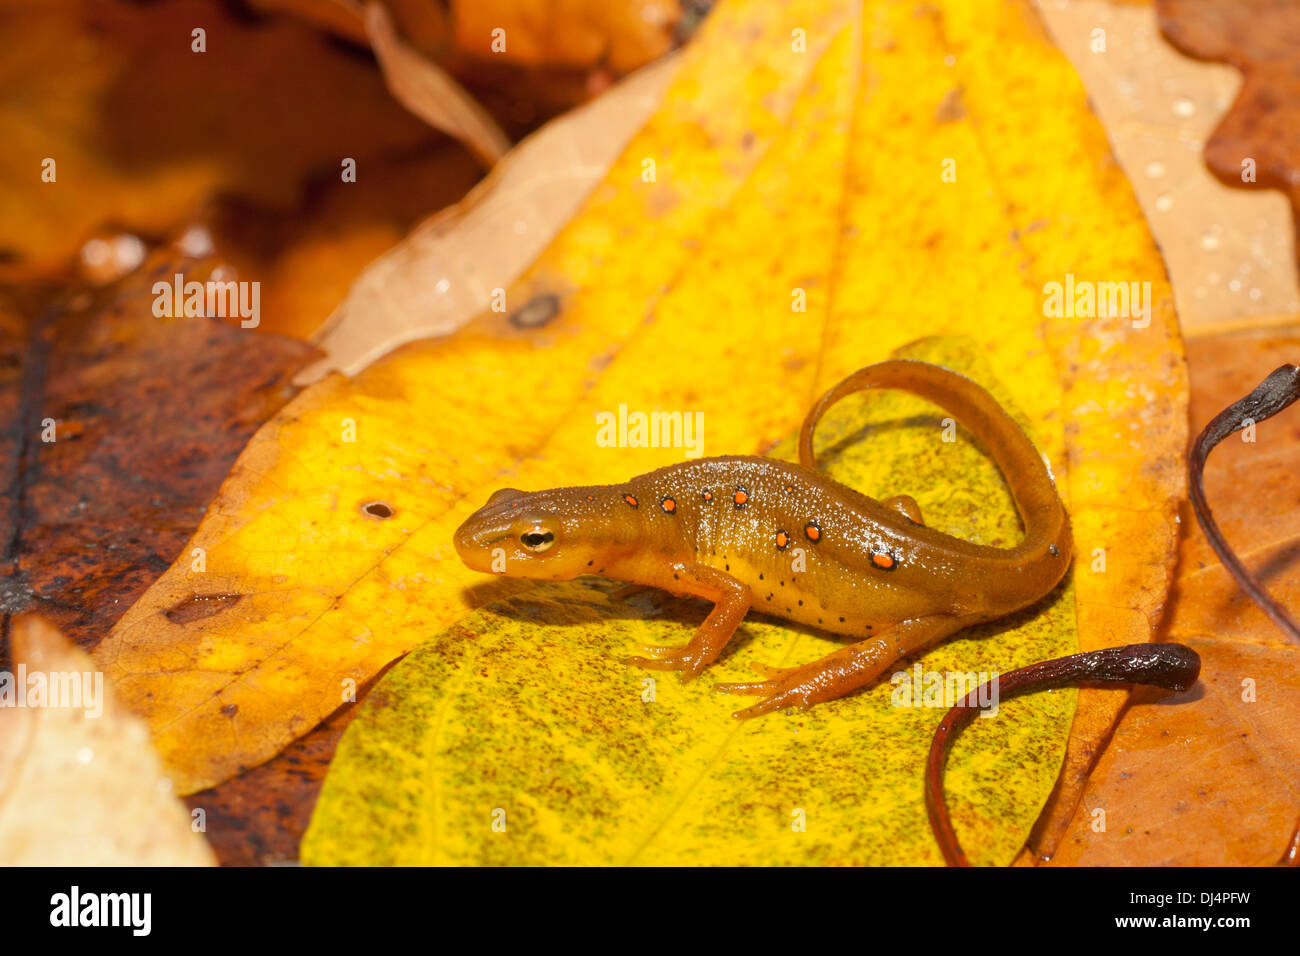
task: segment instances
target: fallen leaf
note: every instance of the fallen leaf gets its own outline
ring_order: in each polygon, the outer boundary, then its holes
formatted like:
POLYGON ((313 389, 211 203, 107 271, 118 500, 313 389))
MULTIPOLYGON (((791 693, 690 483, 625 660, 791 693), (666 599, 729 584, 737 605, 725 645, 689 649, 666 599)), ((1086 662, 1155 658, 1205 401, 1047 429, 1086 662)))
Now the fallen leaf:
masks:
MULTIPOLYGON (((1206 169, 1203 148, 1243 87, 1240 72, 1228 66, 1190 59, 1163 38, 1154 4, 1102 0, 1039 0, 1037 5, 1057 44, 1077 69, 1119 161, 1129 178, 1168 267, 1182 329, 1189 334, 1260 324, 1291 322, 1300 310, 1300 288, 1295 269, 1286 266, 1294 255, 1294 229, 1285 196, 1270 188, 1248 190, 1228 188, 1206 169)), ((1196 3, 1194 8, 1207 11, 1213 3, 1196 3)))
POLYGON ((154 281, 172 282, 176 272, 202 282, 220 260, 187 258, 172 248, 161 248, 136 272, 112 287, 97 291, 42 286, 0 289, 1 414, 7 425, 0 449, 5 477, 0 495, 0 535, 6 560, 0 603, 6 629, 14 613, 37 609, 86 650, 93 646, 183 547, 236 456, 255 430, 293 396, 289 378, 315 355, 310 346, 207 317, 160 320, 153 315, 154 281))
POLYGON ((147 725, 124 708, 88 657, 39 616, 28 615, 16 620, 11 636, 16 673, 3 675, 0 712, 0 866, 212 866, 216 861, 183 805, 174 797, 171 783, 151 745, 147 725), (37 688, 43 688, 42 704, 33 703, 37 688))
POLYGON ((673 29, 682 14, 677 0, 610 0, 595 4, 580 0, 451 0, 454 41, 464 50, 485 57, 497 56, 528 65, 545 64, 575 66, 606 64, 617 73, 626 73, 665 54, 673 43, 673 29))
MULTIPOLYGON (((168 764, 189 793, 266 760, 348 700, 350 687, 484 602, 521 592, 500 581, 477 589, 450 549, 451 532, 495 487, 620 480, 680 457, 681 449, 595 448, 592 413, 619 407, 700 410, 706 417, 703 454, 766 451, 798 422, 817 393, 848 372, 923 334, 956 333, 977 337, 994 372, 1035 426, 1068 500, 1084 564, 1076 565, 1080 647, 1145 641, 1162 608, 1183 476, 1183 364, 1161 262, 1075 77, 1023 4, 946 4, 920 15, 889 5, 807 2, 779 10, 733 3, 716 9, 684 57, 663 104, 536 265, 506 290, 506 312, 485 314, 439 342, 405 346, 348 380, 331 376, 305 392, 249 445, 191 544, 209 549, 202 578, 178 561, 125 617, 99 651, 100 659, 150 720, 168 764), (1044 316, 1044 285, 1072 271, 1091 279, 1151 282, 1147 320, 1044 316), (1113 554, 1107 574, 1088 571, 1097 547, 1113 554), (957 158, 957 181, 942 180, 945 158, 957 158)), ((1080 710, 1066 776, 1077 784, 1123 698, 1112 694, 1080 710)))
MULTIPOLYGON (((209 789, 191 794, 186 801, 191 810, 203 810, 207 821, 207 839, 221 866, 262 866, 291 864, 299 860, 299 847, 317 801, 324 778, 343 732, 359 709, 355 706, 339 711, 267 763, 209 789)), ((365 699, 359 691, 358 701, 365 699)))
POLYGON ((48 269, 59 267, 106 221, 145 234, 168 234, 218 191, 281 209, 293 206, 309 176, 328 169, 337 180, 340 157, 355 157, 360 164, 389 152, 415 149, 437 136, 384 93, 379 71, 306 26, 286 19, 256 24, 215 3, 181 0, 150 8, 128 3, 67 0, 59 3, 6 5, 0 12, 0 32, 24 40, 7 46, 0 63, 0 124, 9 133, 0 162, 0 258, 48 269), (193 52, 191 31, 204 24, 207 52, 193 52))
POLYGON ((365 269, 314 339, 327 357, 303 373, 298 382, 311 383, 334 369, 352 375, 402 344, 451 332, 491 306, 494 290, 507 288, 540 254, 606 174, 617 155, 659 102, 677 64, 670 56, 636 74, 594 102, 561 117, 521 143, 462 202, 431 217, 365 269))
MULTIPOLYGON (((603 0, 598 4, 558 0, 386 0, 384 5, 416 50, 448 60, 473 58, 536 66, 607 69, 626 74, 664 55, 671 46, 694 22, 677 0, 603 0)), ((356 0, 249 0, 251 5, 264 10, 290 13, 358 44, 367 43, 363 20, 366 3, 356 0)))
MULTIPOLYGON (((1189 3, 1185 0, 1156 0, 1162 33, 1171 43, 1193 57, 1230 63, 1243 72, 1243 84, 1235 101, 1205 144, 1205 163, 1224 182, 1241 189, 1282 189, 1290 200, 1293 216, 1300 225, 1300 59, 1300 7, 1287 0, 1234 0, 1230 3, 1189 3)), ((1296 242, 1297 262, 1300 262, 1300 242, 1296 242)))
MULTIPOLYGON (((938 713, 966 688, 926 705, 911 660, 895 665, 894 677, 833 706, 821 705, 798 721, 763 719, 741 724, 729 718, 738 701, 713 693, 714 680, 750 680, 749 661, 787 666, 823 656, 843 645, 832 637, 759 616, 746 621, 733 652, 691 684, 626 666, 620 659, 644 643, 680 643, 701 615, 698 602, 675 602, 667 614, 606 599, 610 586, 583 581, 534 588, 468 616, 412 653, 381 682, 343 739, 302 847, 303 862, 360 865, 566 864, 914 864, 942 862, 928 828, 919 776, 938 713)), ((830 410, 820 430, 821 466, 835 479, 879 498, 898 492, 901 474, 932 527, 988 546, 1007 547, 1021 535, 1015 507, 994 465, 965 434, 944 440, 944 415, 911 396, 857 396, 830 410)), ((1021 847, 1061 764, 1075 694, 1057 691, 999 711, 956 747, 950 779, 955 824, 982 863, 1007 863, 1021 847)), ((967 631, 917 660, 925 675, 971 674, 971 688, 999 672, 1076 651, 1073 600, 1068 586, 1021 614, 967 631)), ((1011 397, 991 376, 978 345, 941 338, 920 342, 899 354, 955 369, 983 384, 1014 414, 1011 397)), ((793 435, 773 455, 796 458, 793 435)))
MULTIPOLYGON (((1177 533, 1176 506, 1184 494, 1186 372, 1170 293, 1162 263, 1125 177, 1112 158, 1076 76, 1050 43, 1028 3, 952 4, 929 7, 925 17, 898 16, 864 55, 866 91, 855 128, 845 236, 839 247, 834 297, 836 315, 825 335, 824 385, 921 331, 965 331, 987 342, 998 379, 1023 389, 1015 396, 1025 409, 1047 408, 1052 396, 1028 397, 1035 381, 1063 385, 1064 491, 1074 527, 1080 648, 1084 651, 1148 640, 1162 613, 1177 533), (1150 326, 1118 318, 1045 317, 1047 282, 1065 283, 1070 275, 1085 281, 1150 281, 1150 326), (969 190, 936 188, 933 180, 948 159, 969 190), (1039 344, 1002 349, 1023 335, 1032 315, 1039 344), (954 88, 961 90, 962 120, 948 120, 954 88), (952 75, 929 66, 943 62, 952 75)), ((1126 697, 1123 690, 1081 690, 1065 768, 1032 841, 1035 852, 1048 856, 1072 814, 1084 781, 1126 697)), ((1061 461, 1052 433, 1041 433, 1051 460, 1061 461)))
MULTIPOLYGON (((1300 648, 1287 641, 1240 589, 1214 553, 1187 506, 1170 614, 1160 637, 1191 645, 1204 659, 1200 686, 1158 703, 1136 703, 1126 713, 1094 773, 1053 865, 1269 865, 1279 860, 1300 811, 1300 723, 1300 648)), ((1205 471, 1206 495, 1227 541, 1285 608, 1300 609, 1299 520, 1295 506, 1300 415, 1291 409, 1258 426, 1252 443, 1234 437, 1224 442, 1210 458, 1205 471)), ((1300 354, 1300 336, 1255 332, 1192 338, 1187 342, 1192 386, 1191 426, 1197 434, 1214 415, 1252 390, 1270 371, 1300 354)))
POLYGON ((510 148, 510 142, 493 119, 446 71, 405 44, 395 30, 390 16, 380 3, 370 3, 364 14, 366 30, 390 90, 398 101, 426 122, 465 143, 486 167, 491 168, 510 148))

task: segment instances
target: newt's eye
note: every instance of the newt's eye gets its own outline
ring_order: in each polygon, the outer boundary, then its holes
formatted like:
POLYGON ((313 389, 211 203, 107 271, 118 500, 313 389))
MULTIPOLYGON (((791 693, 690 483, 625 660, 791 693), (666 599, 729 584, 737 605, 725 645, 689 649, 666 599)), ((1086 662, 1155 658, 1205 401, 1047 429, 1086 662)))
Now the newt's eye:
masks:
POLYGON ((521 544, 527 549, 536 553, 541 553, 552 547, 555 541, 555 536, 553 532, 541 527, 535 527, 523 533, 520 537, 521 544))

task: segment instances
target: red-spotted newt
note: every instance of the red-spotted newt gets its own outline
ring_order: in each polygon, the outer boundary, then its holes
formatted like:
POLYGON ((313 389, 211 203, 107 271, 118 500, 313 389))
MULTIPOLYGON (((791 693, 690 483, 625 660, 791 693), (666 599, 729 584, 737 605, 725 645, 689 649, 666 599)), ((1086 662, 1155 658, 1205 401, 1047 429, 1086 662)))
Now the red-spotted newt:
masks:
POLYGON ((456 531, 453 542, 464 563, 474 570, 538 579, 568 579, 590 573, 706 599, 714 606, 688 645, 650 647, 631 663, 693 677, 717 658, 751 608, 856 639, 854 643, 810 664, 782 669, 755 666, 764 680, 717 685, 719 691, 762 696, 763 700, 737 713, 740 718, 827 701, 870 683, 902 656, 915 653, 970 625, 1006 615, 1038 601, 1060 582, 1071 560, 1070 524, 1046 464, 1027 436, 986 390, 964 376, 928 363, 892 359, 857 371, 824 394, 807 416, 799 439, 800 465, 763 457, 723 456, 678 463, 612 486, 569 487, 535 492, 500 489, 456 531), (847 395, 868 388, 894 388, 911 392, 949 411, 985 445, 1007 481, 1025 529, 1022 542, 1006 549, 977 545, 925 526, 915 500, 905 495, 878 502, 815 470, 813 432, 827 408, 847 395))

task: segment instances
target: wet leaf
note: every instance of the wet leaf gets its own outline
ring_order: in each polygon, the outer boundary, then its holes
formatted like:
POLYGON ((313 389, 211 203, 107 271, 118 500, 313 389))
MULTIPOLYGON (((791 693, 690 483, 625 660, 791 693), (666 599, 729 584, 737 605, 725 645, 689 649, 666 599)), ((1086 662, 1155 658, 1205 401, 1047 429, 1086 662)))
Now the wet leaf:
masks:
MULTIPOLYGON (((920 773, 944 696, 922 708, 921 679, 906 661, 893 669, 897 678, 793 720, 763 719, 741 724, 728 717, 737 701, 712 693, 714 680, 750 680, 749 661, 786 666, 818 658, 842 645, 833 638, 759 616, 745 623, 734 651, 690 685, 620 663, 642 643, 681 643, 703 611, 686 601, 648 618, 607 598, 608 587, 581 582, 537 588, 468 616, 412 653, 381 682, 341 743, 302 849, 304 862, 362 865, 768 863, 908 864, 941 862, 925 819, 920 773)), ((944 442, 944 416, 916 398, 874 395, 831 410, 821 431, 824 465, 834 478, 880 498, 913 487, 928 524, 980 543, 1006 547, 1020 536, 1015 508, 996 469, 968 438, 944 442)), ((956 824, 982 863, 1007 863, 1022 845, 1059 768, 1075 695, 1067 690, 1008 705, 996 719, 981 719, 954 751, 950 800, 956 824)), ((1030 611, 969 631, 918 660, 924 672, 993 674, 1076 650, 1072 593, 1066 587, 1030 611)), ((1013 408, 974 346, 931 339, 901 353, 967 373, 1013 408)), ((794 458, 793 437, 776 450, 777 457, 794 458)))

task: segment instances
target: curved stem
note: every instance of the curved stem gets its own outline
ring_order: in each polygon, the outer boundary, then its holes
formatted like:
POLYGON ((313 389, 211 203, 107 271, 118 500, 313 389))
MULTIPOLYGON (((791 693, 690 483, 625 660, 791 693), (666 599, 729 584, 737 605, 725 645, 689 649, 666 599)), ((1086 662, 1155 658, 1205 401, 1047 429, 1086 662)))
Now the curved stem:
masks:
POLYGON ((1288 364, 1278 368, 1247 396, 1229 406, 1212 420, 1197 438, 1189 454, 1189 494, 1198 521, 1210 544, 1225 567, 1241 587, 1285 635, 1300 644, 1300 627, 1287 611, 1266 591, 1228 545, 1212 515, 1203 490, 1203 470, 1210 451, 1229 435, 1247 425, 1262 421, 1282 411, 1300 398, 1300 367, 1288 364))
POLYGON ((943 771, 952 740, 980 712, 979 699, 989 700, 992 693, 1000 701, 1025 693, 1077 682, 1147 684, 1180 691, 1188 689, 1195 683, 1200 671, 1200 658, 1192 649, 1180 644, 1135 644, 1072 655, 1034 664, 1011 671, 970 692, 947 713, 935 733, 927 761, 926 784, 926 802, 932 828, 948 866, 970 866, 953 829, 943 792, 943 771))
MULTIPOLYGON (((1233 552, 1214 520, 1203 490, 1203 470, 1209 454, 1224 438, 1247 425, 1272 417, 1292 404, 1300 397, 1300 369, 1291 363, 1276 369, 1247 396, 1231 405, 1213 419, 1197 438, 1189 455, 1189 493, 1197 519, 1210 544, 1225 567, 1240 586, 1283 634, 1300 644, 1300 627, 1284 607, 1273 598, 1233 552)), ((1298 822, 1287 848, 1276 865, 1300 866, 1300 822, 1298 822)))

